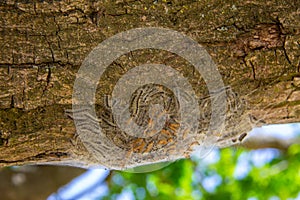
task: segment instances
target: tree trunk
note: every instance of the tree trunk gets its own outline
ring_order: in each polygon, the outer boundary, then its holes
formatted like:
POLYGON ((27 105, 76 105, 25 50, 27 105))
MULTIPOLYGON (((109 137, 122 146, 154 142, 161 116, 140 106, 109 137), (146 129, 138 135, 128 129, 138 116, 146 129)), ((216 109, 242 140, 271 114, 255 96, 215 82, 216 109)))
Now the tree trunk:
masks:
MULTIPOLYGON (((55 0, 44 0, 32 2, 21 0, 5 0, 0 2, 0 43, 1 47, 0 62, 0 166, 17 165, 40 162, 50 162, 74 160, 90 163, 96 162, 84 147, 80 139, 76 137, 74 121, 66 116, 65 111, 72 108, 72 90, 76 74, 86 56, 102 41, 120 32, 139 27, 162 27, 172 29, 188 35, 206 49, 219 69, 225 84, 247 102, 247 112, 259 119, 263 119, 267 124, 300 122, 300 2, 296 0, 282 1, 233 1, 227 2, 219 0, 199 1, 173 1, 163 0, 142 2, 128 0, 112 2, 55 0)), ((176 65, 177 57, 167 54, 160 62, 170 62, 176 65)), ((121 59, 114 64, 126 68, 126 62, 121 59)), ((198 82, 193 84, 202 90, 206 89, 205 85, 198 82)), ((143 63, 148 59, 146 52, 138 62, 143 63)), ((133 52, 133 58, 141 54, 133 52)))

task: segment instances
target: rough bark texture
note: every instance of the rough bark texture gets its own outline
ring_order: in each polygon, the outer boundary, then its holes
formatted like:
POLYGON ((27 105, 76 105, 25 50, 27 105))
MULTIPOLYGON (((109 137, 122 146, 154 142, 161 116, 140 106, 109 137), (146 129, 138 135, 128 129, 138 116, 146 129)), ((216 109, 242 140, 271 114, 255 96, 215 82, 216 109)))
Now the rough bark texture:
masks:
POLYGON ((218 67, 225 83, 247 101, 250 113, 259 118, 263 118, 266 124, 300 122, 300 2, 296 0, 282 1, 223 1, 219 0, 195 1, 188 0, 182 1, 118 1, 110 2, 55 0, 40 0, 33 3, 25 0, 16 1, 10 0, 1 0, 0 5, 0 44, 1 48, 0 63, 0 166, 15 165, 34 162, 51 161, 57 161, 67 159, 74 155, 86 154, 84 148, 79 148, 81 142, 74 139, 75 127, 72 120, 65 116, 65 110, 71 108, 72 100, 72 89, 76 73, 84 59, 92 49, 105 39, 115 34, 132 28, 153 26, 173 29, 189 36, 204 46, 218 67))

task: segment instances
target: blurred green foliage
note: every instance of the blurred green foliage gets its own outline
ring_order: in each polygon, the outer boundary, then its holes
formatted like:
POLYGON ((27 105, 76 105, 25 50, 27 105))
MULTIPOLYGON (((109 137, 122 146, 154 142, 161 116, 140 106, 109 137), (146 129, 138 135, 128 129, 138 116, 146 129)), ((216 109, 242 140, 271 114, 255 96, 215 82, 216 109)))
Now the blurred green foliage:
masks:
POLYGON ((292 145, 287 152, 281 152, 274 149, 256 150, 248 151, 241 149, 228 148, 214 151, 214 158, 199 160, 179 160, 160 170, 149 173, 131 173, 118 171, 112 172, 107 181, 110 191, 109 195, 104 199, 116 199, 120 193, 125 191, 130 192, 134 195, 135 199, 160 199, 158 200, 170 199, 175 200, 180 199, 220 199, 233 200, 248 199, 252 200, 279 199, 295 199, 300 193, 300 145, 292 145))

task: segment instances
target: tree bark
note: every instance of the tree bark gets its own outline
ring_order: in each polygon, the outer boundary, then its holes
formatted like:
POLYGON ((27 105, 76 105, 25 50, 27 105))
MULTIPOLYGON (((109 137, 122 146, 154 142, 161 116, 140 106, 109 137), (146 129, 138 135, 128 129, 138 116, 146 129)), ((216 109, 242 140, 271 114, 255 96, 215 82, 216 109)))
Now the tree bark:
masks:
MULTIPOLYGON (((225 2, 220 0, 198 1, 187 0, 183 1, 148 1, 144 2, 127 0, 113 2, 54 0, 46 0, 31 2, 23 0, 5 0, 0 2, 0 44, 1 48, 0 61, 0 166, 17 165, 40 162, 55 162, 73 160, 92 163, 93 159, 89 154, 76 136, 73 120, 66 116, 65 111, 72 108, 72 89, 76 74, 81 64, 90 51, 105 39, 120 32, 139 27, 164 27, 181 32, 191 37, 204 47, 212 57, 222 75, 224 83, 228 85, 246 101, 248 106, 248 112, 259 119, 263 119, 267 124, 300 122, 300 2, 296 0, 282 1, 235 1, 225 2)), ((193 84, 201 89, 206 87, 197 83, 193 84)))

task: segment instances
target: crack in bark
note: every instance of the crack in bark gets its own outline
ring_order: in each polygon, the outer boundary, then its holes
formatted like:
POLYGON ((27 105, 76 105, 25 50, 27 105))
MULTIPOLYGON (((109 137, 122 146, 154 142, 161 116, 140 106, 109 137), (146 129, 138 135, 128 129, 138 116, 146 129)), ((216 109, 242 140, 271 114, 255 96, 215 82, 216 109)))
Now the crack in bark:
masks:
POLYGON ((252 69, 253 74, 253 78, 255 81, 256 77, 255 72, 255 68, 251 60, 249 60, 250 65, 252 69))

